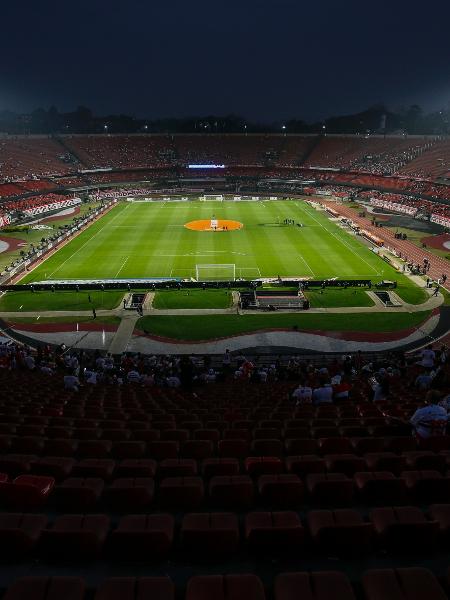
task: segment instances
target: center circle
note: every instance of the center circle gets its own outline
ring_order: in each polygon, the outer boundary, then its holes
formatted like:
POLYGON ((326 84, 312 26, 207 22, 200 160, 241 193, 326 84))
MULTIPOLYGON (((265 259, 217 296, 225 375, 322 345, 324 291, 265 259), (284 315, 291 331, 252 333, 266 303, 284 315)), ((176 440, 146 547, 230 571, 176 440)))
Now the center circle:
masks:
POLYGON ((197 220, 186 223, 184 226, 188 229, 195 231, 229 231, 238 230, 243 228, 243 223, 234 220, 216 219, 205 219, 201 220, 197 220))

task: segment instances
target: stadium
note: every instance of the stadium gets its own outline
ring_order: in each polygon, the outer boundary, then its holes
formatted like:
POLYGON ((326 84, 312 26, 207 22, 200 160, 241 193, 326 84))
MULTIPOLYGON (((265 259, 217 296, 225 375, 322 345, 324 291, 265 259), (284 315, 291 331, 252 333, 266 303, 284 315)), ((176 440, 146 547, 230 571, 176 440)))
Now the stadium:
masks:
POLYGON ((5 600, 450 600, 450 146, 448 90, 442 82, 449 67, 448 7, 417 12, 394 3, 384 12, 361 3, 356 10, 330 2, 193 3, 148 3, 60 6, 46 0, 36 5, 4 4, 0 98, 0 599, 5 600))
POLYGON ((447 173, 445 164, 448 142, 441 139, 368 136, 212 135, 204 136, 110 135, 15 139, 2 145, 12 164, 29 164, 21 157, 42 155, 42 163, 32 161, 18 182, 0 185, 4 201, 3 256, 14 260, 3 269, 1 307, 7 329, 20 336, 54 344, 66 340, 80 348, 121 351, 180 352, 180 340, 186 353, 209 351, 221 339, 218 351, 260 348, 258 352, 271 352, 271 347, 317 352, 417 348, 446 335, 447 320, 445 296, 446 252, 401 235, 384 221, 400 217, 400 226, 412 225, 432 240, 445 240, 447 173), (255 339, 263 334, 268 342, 255 339))

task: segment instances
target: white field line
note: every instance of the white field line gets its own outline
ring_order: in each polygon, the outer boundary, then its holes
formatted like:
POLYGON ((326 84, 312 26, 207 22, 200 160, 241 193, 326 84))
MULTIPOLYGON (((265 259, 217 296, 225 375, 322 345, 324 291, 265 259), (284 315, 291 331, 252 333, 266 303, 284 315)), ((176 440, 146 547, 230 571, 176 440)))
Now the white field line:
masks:
POLYGON ((49 279, 59 270, 71 259, 90 242, 98 235, 103 231, 103 229, 113 221, 127 209, 129 205, 126 205, 124 209, 116 214, 110 223, 104 223, 104 225, 79 248, 76 250, 65 260, 51 273, 49 274, 48 279, 49 279))
POLYGON ((302 260, 305 265, 313 276, 314 277, 315 277, 315 273, 314 272, 311 268, 309 264, 301 254, 300 255, 299 253, 298 258, 302 260))
POLYGON ((126 257, 121 266, 118 270, 114 277, 115 278, 117 278, 120 272, 123 268, 127 262, 129 258, 130 257, 126 257))
POLYGON ((350 246, 351 245, 335 233, 326 228, 313 214, 309 214, 309 212, 305 211, 302 206, 301 207, 297 202, 297 206, 304 212, 318 223, 322 228, 339 241, 359 259, 363 262, 375 272, 377 276, 381 276, 382 272, 378 271, 369 263, 365 259, 361 257, 355 249, 350 246))

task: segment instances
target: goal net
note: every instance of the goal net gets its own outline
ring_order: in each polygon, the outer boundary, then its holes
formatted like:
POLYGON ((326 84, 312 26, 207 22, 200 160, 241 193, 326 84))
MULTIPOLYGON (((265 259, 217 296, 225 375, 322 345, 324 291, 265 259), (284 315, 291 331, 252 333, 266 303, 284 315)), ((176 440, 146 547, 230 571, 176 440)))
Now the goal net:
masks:
POLYGON ((222 201, 224 200, 224 196, 222 195, 204 195, 200 197, 201 202, 202 201, 222 201))
POLYGON ((236 277, 236 265, 234 264, 196 264, 196 281, 234 281, 236 277))

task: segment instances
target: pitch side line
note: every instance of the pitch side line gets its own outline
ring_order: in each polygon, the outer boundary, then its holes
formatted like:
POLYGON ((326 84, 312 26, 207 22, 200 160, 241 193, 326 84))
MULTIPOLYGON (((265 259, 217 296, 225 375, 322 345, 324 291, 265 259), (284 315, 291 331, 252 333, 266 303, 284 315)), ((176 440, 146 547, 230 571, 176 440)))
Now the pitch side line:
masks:
POLYGON ((363 258, 351 247, 349 243, 344 240, 335 233, 326 228, 313 214, 310 214, 306 211, 297 203, 298 208, 299 208, 317 222, 322 228, 339 241, 349 250, 369 267, 375 272, 377 276, 380 276, 384 273, 378 271, 363 258))
MULTIPOLYGON (((101 228, 74 252, 65 260, 51 273, 50 273, 48 278, 51 278, 56 272, 62 268, 64 264, 68 262, 71 259, 100 233, 102 232, 105 227, 106 227, 107 223, 105 223, 101 228)), ((127 209, 129 205, 126 205, 124 209, 116 214, 108 225, 113 221, 127 209)))
POLYGON ((129 258, 128 256, 123 262, 121 266, 115 275, 114 278, 117 278, 119 274, 127 262, 129 258))
POLYGON ((315 276, 315 274, 313 270, 311 268, 308 263, 300 253, 298 256, 303 262, 309 270, 312 275, 315 276))

